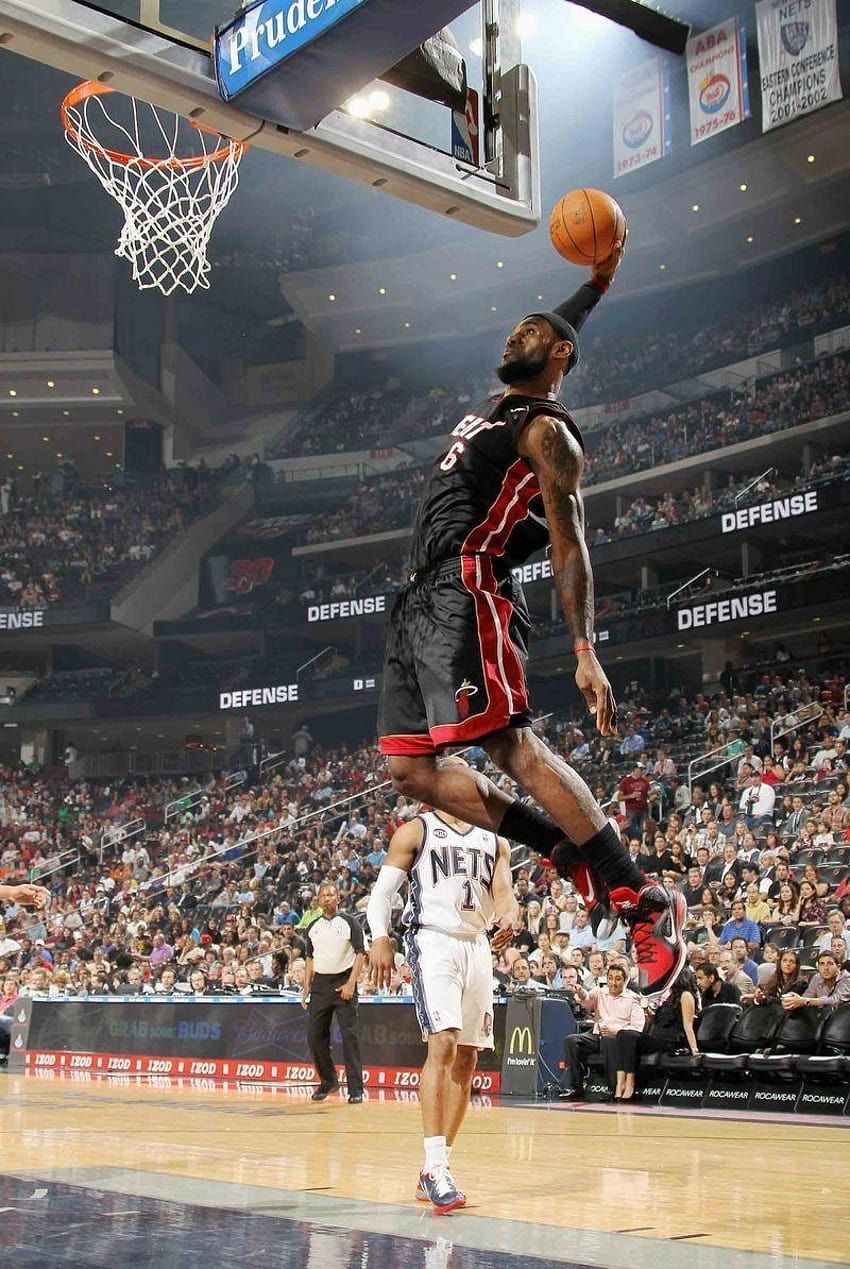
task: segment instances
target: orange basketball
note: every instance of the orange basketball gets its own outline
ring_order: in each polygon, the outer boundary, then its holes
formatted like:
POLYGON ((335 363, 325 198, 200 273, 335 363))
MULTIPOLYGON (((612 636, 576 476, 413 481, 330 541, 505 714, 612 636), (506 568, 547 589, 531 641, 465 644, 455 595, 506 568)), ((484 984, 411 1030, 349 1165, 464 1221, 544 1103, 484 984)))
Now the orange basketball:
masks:
POLYGON ((549 228, 552 242, 557 252, 568 261, 580 265, 589 265, 605 258, 610 254, 616 242, 622 240, 626 227, 625 216, 618 203, 608 193, 592 188, 584 188, 571 191, 558 201, 551 214, 549 228))

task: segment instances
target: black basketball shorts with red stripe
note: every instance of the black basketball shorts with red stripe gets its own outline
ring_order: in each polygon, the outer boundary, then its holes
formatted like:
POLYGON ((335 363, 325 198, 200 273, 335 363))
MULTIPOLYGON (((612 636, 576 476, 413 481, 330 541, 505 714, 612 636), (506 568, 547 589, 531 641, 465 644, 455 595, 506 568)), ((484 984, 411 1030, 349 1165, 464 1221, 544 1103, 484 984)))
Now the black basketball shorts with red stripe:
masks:
POLYGON ((401 590, 393 607, 382 679, 378 720, 379 748, 387 755, 429 755, 449 746, 471 743, 507 726, 527 726, 531 720, 526 679, 529 618, 522 590, 503 561, 485 554, 468 554, 442 563, 415 578, 401 590))

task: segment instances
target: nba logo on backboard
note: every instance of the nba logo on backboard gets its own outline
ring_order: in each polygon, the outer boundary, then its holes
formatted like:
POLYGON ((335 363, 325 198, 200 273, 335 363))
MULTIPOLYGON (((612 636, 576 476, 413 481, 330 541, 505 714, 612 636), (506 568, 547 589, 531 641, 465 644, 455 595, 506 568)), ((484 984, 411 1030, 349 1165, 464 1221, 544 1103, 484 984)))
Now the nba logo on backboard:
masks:
POLYGON ((457 111, 452 112, 452 157, 476 167, 479 166, 479 95, 475 89, 467 88, 466 108, 464 113, 457 111))

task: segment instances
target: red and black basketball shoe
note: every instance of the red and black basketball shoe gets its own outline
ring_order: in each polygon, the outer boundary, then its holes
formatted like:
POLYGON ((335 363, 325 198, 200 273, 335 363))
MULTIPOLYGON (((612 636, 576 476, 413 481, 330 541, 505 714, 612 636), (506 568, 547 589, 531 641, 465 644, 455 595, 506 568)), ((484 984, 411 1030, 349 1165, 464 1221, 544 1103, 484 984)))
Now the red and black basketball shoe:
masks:
POLYGON ((627 887, 621 887, 610 891, 609 898, 613 910, 629 928, 638 972, 638 982, 641 993, 660 1003, 672 988, 683 969, 687 958, 687 949, 682 932, 687 913, 687 906, 683 895, 658 884, 648 883, 637 892, 627 887))

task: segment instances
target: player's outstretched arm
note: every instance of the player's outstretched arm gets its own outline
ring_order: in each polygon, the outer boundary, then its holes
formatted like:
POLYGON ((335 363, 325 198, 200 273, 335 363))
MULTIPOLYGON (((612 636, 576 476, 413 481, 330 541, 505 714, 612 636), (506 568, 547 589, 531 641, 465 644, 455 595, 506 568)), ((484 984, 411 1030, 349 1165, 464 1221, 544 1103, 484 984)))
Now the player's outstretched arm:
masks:
POLYGON ((390 984, 394 961, 392 945, 389 937, 392 919, 393 900, 408 877, 417 852, 423 841, 424 825, 419 817, 397 828, 391 839, 387 854, 369 898, 366 915, 372 941, 370 952, 370 972, 372 980, 379 989, 390 984))
POLYGON ((581 286, 565 301, 553 310, 565 319, 579 332, 602 297, 606 293, 613 281, 617 270, 622 260, 625 248, 625 239, 621 242, 615 243, 611 253, 606 258, 595 263, 592 269, 590 280, 581 286))
POLYGON ((10 902, 29 907, 44 908, 48 905, 50 898, 50 891, 45 887, 27 883, 19 885, 0 885, 0 901, 10 902))
POLYGON ((553 577, 578 661, 576 682, 602 734, 614 734, 616 709, 612 688, 596 656, 593 645, 594 609, 594 590, 591 564, 584 533, 584 511, 580 485, 584 462, 582 449, 562 420, 542 414, 534 419, 520 436, 518 450, 529 462, 538 478, 551 537, 551 558, 553 577))
POLYGON ((507 840, 500 837, 498 841, 498 852, 493 876, 492 889, 497 929, 491 940, 491 949, 498 954, 510 944, 522 928, 522 923, 520 906, 514 893, 510 865, 510 847, 507 840))

